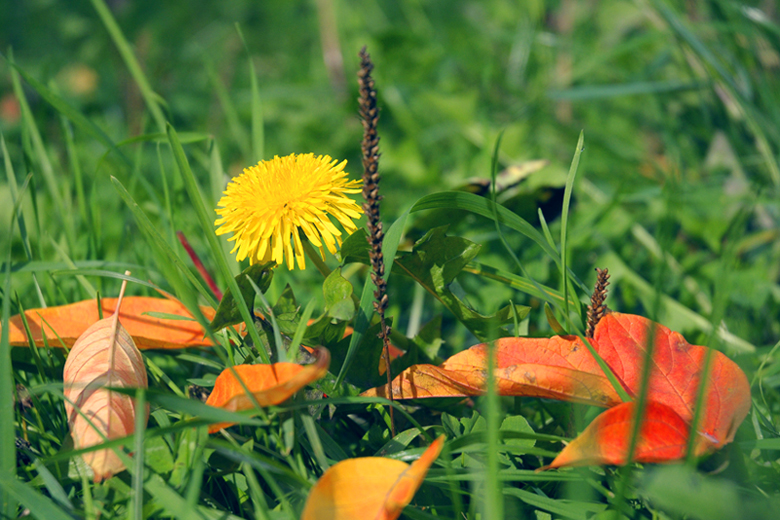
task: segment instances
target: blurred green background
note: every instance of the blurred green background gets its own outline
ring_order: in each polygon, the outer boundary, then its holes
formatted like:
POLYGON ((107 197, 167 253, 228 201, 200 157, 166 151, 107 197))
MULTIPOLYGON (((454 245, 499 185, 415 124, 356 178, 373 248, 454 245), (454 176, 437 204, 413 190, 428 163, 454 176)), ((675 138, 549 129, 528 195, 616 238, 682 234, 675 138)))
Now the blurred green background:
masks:
MULTIPOLYGON (((365 44, 373 57, 381 112, 383 218, 389 223, 422 195, 445 189, 478 189, 490 175, 490 158, 499 132, 504 131, 499 163, 507 176, 531 172, 524 180, 499 194, 499 200, 536 225, 540 207, 558 240, 561 190, 581 129, 586 143, 574 192, 568 247, 573 271, 589 285, 594 281, 593 267, 609 267, 613 273, 612 307, 625 312, 656 314, 661 321, 702 341, 723 319, 727 349, 734 353, 772 345, 780 333, 780 258, 778 188, 780 30, 777 2, 685 1, 400 1, 333 0, 238 2, 111 1, 110 8, 177 131, 196 136, 187 149, 208 200, 216 204, 220 186, 209 183, 208 166, 214 145, 228 178, 262 158, 308 151, 348 159, 351 177, 359 178, 361 125, 356 113, 358 50, 365 44), (257 157, 251 142, 251 58, 261 94, 264 134, 263 157, 257 157), (656 305, 654 287, 665 295, 656 305)), ((24 90, 53 166, 70 224, 65 225, 46 189, 15 99, 8 60, 0 60, 0 126, 18 182, 34 172, 37 222, 27 222, 34 260, 62 261, 62 251, 78 262, 96 260, 148 265, 149 252, 108 178, 117 176, 168 235, 180 228, 203 255, 205 248, 180 181, 174 174, 171 186, 172 222, 164 209, 162 176, 154 140, 121 146, 133 168, 122 166, 100 143, 76 130, 74 136, 86 203, 79 203, 72 154, 67 153, 67 124, 33 89, 24 90)), ((1 1, 0 48, 25 71, 59 94, 117 142, 160 131, 147 110, 139 90, 91 2, 1 1)), ((465 275, 456 283, 475 308, 488 314, 510 300, 533 306, 530 331, 549 331, 538 303, 504 285, 465 275)), ((517 273, 490 221, 468 216, 448 230, 483 244, 478 261, 517 273)), ((529 240, 506 231, 507 238, 529 273, 542 283, 558 287, 560 274, 529 240)), ((18 228, 9 234, 12 204, 9 186, 0 179, 0 251, 11 245, 15 269, 26 259, 18 228)), ((60 276, 44 282, 55 305, 84 296, 74 278, 60 276)), ((272 298, 290 281, 301 296, 319 297, 316 272, 281 275, 272 298)), ((392 313, 405 329, 411 292, 390 282, 392 313)), ((13 288, 27 307, 38 305, 29 272, 13 276, 13 288)), ((434 218, 409 227, 408 239, 417 239, 429 226, 450 223, 434 218)), ((423 295, 423 322, 441 310, 431 298, 423 295)), ((162 166, 169 176, 174 166, 163 143, 162 166)), ((143 275, 165 286, 165 280, 152 269, 143 275)), ((114 291, 114 281, 96 280, 99 287, 114 291)))
MULTIPOLYGON (((12 309, 60 305, 92 297, 91 287, 108 297, 117 294, 120 282, 104 275, 74 276, 73 268, 124 272, 173 292, 170 260, 158 257, 110 179, 115 176, 185 263, 190 260, 174 234, 181 229, 213 275, 218 269, 164 135, 166 119, 178 131, 208 207, 215 207, 227 180, 259 160, 287 154, 311 152, 348 160, 351 178, 359 179, 362 127, 356 111, 358 52, 365 44, 373 59, 380 106, 382 217, 388 226, 423 195, 454 188, 489 196, 492 153, 501 134, 497 200, 541 230, 547 221, 552 240, 560 248, 563 188, 581 131, 585 142, 569 210, 566 255, 578 283, 575 296, 586 303, 598 267, 611 269, 610 308, 646 316, 684 334, 688 342, 720 348, 745 369, 757 398, 734 443, 704 464, 703 470, 724 471, 704 485, 672 468, 655 468, 627 496, 638 517, 648 517, 648 500, 677 515, 698 518, 758 517, 758 497, 777 495, 777 447, 780 425, 780 343, 780 8, 776 0, 548 0, 352 0, 176 2, 114 0, 106 2, 163 111, 156 117, 101 14, 99 1, 0 0, 0 132, 6 151, 0 181, 0 254, 4 272, 10 257, 12 309), (17 221, 11 222, 17 192, 31 173, 17 221), (94 123, 121 151, 112 151, 84 121, 94 123), (56 108, 46 99, 48 90, 68 104, 56 108), (20 78, 11 61, 30 78, 20 78)), ((430 211, 411 214, 400 250, 407 251, 428 230, 439 225, 482 246, 478 255, 449 289, 485 316, 512 302, 532 309, 514 332, 531 335, 552 335, 542 302, 505 280, 526 272, 539 283, 560 290, 562 274, 535 242, 504 226, 502 230, 514 261, 491 220, 459 212, 430 211)), ((394 331, 413 336, 428 323, 425 349, 443 358, 478 342, 439 302, 409 278, 394 273, 388 284, 394 331)), ((376 453, 388 440, 385 422, 373 408, 355 428, 349 406, 334 420, 321 422, 351 455, 376 453)), ((537 432, 573 435, 575 407, 519 399, 506 404, 529 419, 537 432)), ((322 275, 311 267, 303 272, 277 269, 267 296, 273 305, 289 282, 301 307, 315 300, 315 317, 323 311, 322 275)), ((199 363, 214 353, 205 349, 193 354, 146 352, 181 388, 205 370, 199 363)), ((561 472, 546 485, 529 471, 525 487, 530 498, 563 497, 574 519, 596 510, 568 501, 578 493, 563 483, 572 473, 561 472)), ((48 441, 49 430, 66 435, 58 398, 41 414, 58 425, 30 438, 46 457, 58 451, 61 443, 48 441)), ((30 384, 59 382, 59 371, 38 378, 29 349, 13 349, 15 374, 28 374, 30 384)), ((606 498, 594 498, 599 509, 614 493, 615 471, 596 468, 583 473, 606 498)), ((359 294, 368 274, 364 265, 353 263, 342 269, 359 294)), ((215 493, 231 478, 217 460, 206 480, 215 493)), ((416 409, 428 421, 440 421, 435 405, 416 409)), ((157 294, 141 284, 130 284, 128 294, 157 294)), ((47 348, 52 367, 61 367, 61 352, 47 348)), ((276 448, 258 428, 259 449, 276 448)), ((105 486, 98 503, 113 503, 105 486)), ((190 473, 193 466, 180 465, 175 472, 190 473)), ((242 511, 238 503, 216 509, 242 511)), ((285 500, 286 487, 271 505, 285 500)))

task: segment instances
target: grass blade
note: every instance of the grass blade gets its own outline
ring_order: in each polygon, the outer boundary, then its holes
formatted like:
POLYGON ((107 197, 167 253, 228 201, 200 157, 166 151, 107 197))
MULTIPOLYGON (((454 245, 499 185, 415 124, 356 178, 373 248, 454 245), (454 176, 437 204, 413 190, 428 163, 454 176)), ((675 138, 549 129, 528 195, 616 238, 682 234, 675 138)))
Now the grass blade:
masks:
POLYGON ((81 113, 67 103, 59 96, 33 77, 27 73, 15 63, 11 62, 10 64, 38 94, 58 112, 69 120, 81 130, 100 142, 119 157, 126 166, 130 166, 131 162, 104 131, 93 122, 88 119, 81 113))
MULTIPOLYGON (((72 517, 60 508, 53 500, 31 488, 31 486, 22 482, 18 481, 13 477, 3 474, 0 478, 0 486, 3 491, 3 496, 11 498, 15 501, 17 501, 30 511, 31 515, 36 518, 45 518, 48 520, 72 520, 72 517)), ((8 514, 7 518, 13 518, 17 517, 15 509, 11 514, 8 514)))
POLYGON ((216 302, 211 294, 190 271, 186 265, 162 236, 158 230, 127 191, 119 180, 114 177, 110 177, 115 188, 132 212, 139 227, 144 233, 151 247, 161 254, 162 257, 167 257, 173 264, 179 272, 184 274, 200 295, 206 299, 207 303, 213 307, 216 307, 216 302))
MULTIPOLYGON (((562 221, 561 228, 561 267, 563 298, 565 320, 569 323, 571 328, 571 318, 569 314, 569 302, 568 298, 569 290, 569 283, 567 263, 567 233, 569 209, 570 205, 573 186, 579 164, 580 156, 582 152, 584 143, 584 132, 581 130, 574 156, 570 167, 565 186, 564 197, 561 217, 562 221)), ((576 310, 580 311, 579 305, 576 310)))
POLYGON ((138 86, 142 96, 152 116, 161 132, 165 134, 166 120, 157 99, 158 97, 153 91, 149 82, 136 58, 128 41, 127 41, 108 7, 103 0, 92 0, 93 6, 97 12, 117 48, 133 78, 138 86))
MULTIPOLYGON (((248 331, 255 345, 260 346, 262 342, 247 304, 244 300, 237 283, 228 265, 214 228, 214 217, 208 214, 195 178, 174 128, 169 124, 167 128, 172 151, 191 201, 197 215, 213 256, 224 279, 235 298, 241 315, 247 326, 248 331)), ((258 348, 259 355, 264 363, 270 363, 270 359, 264 349, 258 348)))
MULTIPOLYGON (((561 268, 561 262, 560 255, 547 241, 541 233, 525 220, 501 205, 496 205, 490 200, 471 193, 451 191, 430 194, 421 198, 412 206, 410 213, 424 210, 435 209, 466 210, 490 219, 494 219, 494 206, 499 222, 521 233, 537 243, 548 256, 561 268)), ((587 293, 589 289, 574 273, 570 272, 572 278, 581 289, 587 293)))
POLYGON ((262 161, 264 157, 264 128, 262 104, 256 73, 253 61, 242 32, 239 25, 236 23, 236 29, 248 55, 248 60, 250 71, 251 93, 251 127, 252 149, 255 161, 262 161))
MULTIPOLYGON (((370 324, 373 308, 373 293, 376 287, 368 276, 364 285, 359 304, 354 320, 354 328, 346 356, 336 380, 336 387, 340 386, 353 361, 357 348, 370 324)), ((385 262, 385 270, 384 279, 387 280, 391 272, 395 257, 404 229, 407 218, 411 210, 407 210, 394 222, 385 235, 383 242, 383 254, 385 262)))

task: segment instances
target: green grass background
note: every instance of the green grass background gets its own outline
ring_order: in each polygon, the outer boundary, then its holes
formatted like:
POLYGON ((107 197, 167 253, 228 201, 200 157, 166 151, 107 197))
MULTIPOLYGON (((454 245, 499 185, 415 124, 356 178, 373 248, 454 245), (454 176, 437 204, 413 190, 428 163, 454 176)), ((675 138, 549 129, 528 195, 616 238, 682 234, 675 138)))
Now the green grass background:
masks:
MULTIPOLYGON (((190 282, 148 239, 110 177, 125 188, 173 252, 190 265, 173 233, 183 231, 224 290, 239 267, 230 257, 222 268, 206 224, 228 178, 261 159, 307 151, 347 160, 351 178, 359 178, 361 125, 357 115, 357 51, 365 44, 374 61, 381 116, 382 215, 388 226, 423 195, 489 181, 494 147, 502 131, 497 169, 538 165, 523 182, 498 194, 500 202, 539 228, 539 209, 560 247, 562 194, 580 131, 585 138, 565 232, 567 266, 589 287, 595 278, 593 267, 608 267, 613 276, 609 304, 614 310, 645 315, 735 358, 753 384, 755 403, 734 444, 698 468, 591 469, 535 474, 541 456, 561 449, 540 434, 573 437, 595 413, 582 407, 533 400, 503 399, 502 414, 526 422, 536 445, 503 446, 499 498, 479 492, 488 461, 459 451, 458 465, 436 467, 407 516, 417 518, 492 515, 531 518, 585 518, 627 505, 622 514, 636 518, 737 518, 747 513, 768 519, 780 482, 777 461, 780 364, 775 348, 780 336, 780 166, 780 9, 774 1, 432 1, 184 2, 0 0, 0 123, 5 174, 0 176, 0 252, 2 256, 4 313, 116 294, 120 280, 94 274, 95 268, 121 273, 125 268, 192 303, 198 300, 190 282), (189 160, 191 176, 171 152, 165 121, 175 128, 189 160), (139 66, 136 70, 116 42, 120 32, 139 66), (199 210, 190 179, 197 181, 207 215, 199 210), (627 485, 618 505, 613 493, 627 485)), ((35 411, 14 411, 9 400, 0 401, 5 419, 14 416, 17 438, 25 427, 35 455, 49 465, 21 466, 14 481, 8 423, 3 423, 2 483, 11 507, 51 506, 61 518, 185 516, 295 518, 310 485, 328 464, 345 456, 372 455, 389 441, 383 409, 348 403, 329 421, 312 423, 299 408, 280 409, 263 418, 263 433, 246 426, 237 434, 203 443, 203 429, 179 427, 192 410, 157 399, 149 428, 172 428, 147 439, 147 468, 97 487, 68 470, 65 415, 56 388, 63 355, 55 350, 36 353, 3 347, 2 378, 35 390, 35 411)), ((432 295, 393 274, 389 312, 396 330, 413 337, 424 324, 442 322, 431 343, 443 340, 434 353, 442 358, 478 342, 432 295)), ((451 224, 447 232, 482 245, 476 262, 521 275, 489 218, 413 213, 399 248, 405 250, 433 226, 451 224)), ((465 272, 451 285, 452 291, 481 313, 491 314, 511 301, 532 308, 516 331, 533 335, 551 335, 542 302, 512 284, 465 272)), ((188 379, 212 377, 222 360, 206 351, 148 354, 160 370, 151 388, 182 396, 188 379)), ((519 232, 501 230, 528 275, 545 286, 563 288, 555 260, 519 232)), ((304 272, 280 270, 265 297, 274 304, 290 283, 301 306, 313 302, 316 316, 325 308, 321 275, 313 267, 304 272)), ((477 414, 445 403, 419 414, 454 438, 479 430, 477 414)), ((410 438, 387 452, 402 459, 420 451, 421 441, 410 438)), ((343 269, 359 294, 367 273, 358 263, 343 269)), ((147 287, 131 283, 128 294, 157 294, 147 287)), ((484 440, 473 438, 459 445, 485 451, 484 440)), ((589 296, 574 283, 576 299, 589 296)))

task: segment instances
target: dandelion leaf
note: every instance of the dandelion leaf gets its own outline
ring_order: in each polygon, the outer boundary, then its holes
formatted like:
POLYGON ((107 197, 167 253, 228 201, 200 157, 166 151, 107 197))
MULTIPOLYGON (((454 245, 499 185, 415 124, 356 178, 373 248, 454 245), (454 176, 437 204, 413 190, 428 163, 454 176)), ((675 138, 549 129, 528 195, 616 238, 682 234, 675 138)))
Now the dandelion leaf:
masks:
MULTIPOLYGON (((263 292, 267 291, 273 277, 273 271, 274 261, 261 264, 253 264, 239 274, 235 278, 243 298, 249 307, 252 308, 255 296, 255 290, 250 280, 263 292)), ((217 330, 243 322, 236 300, 230 289, 228 288, 219 304, 215 315, 210 325, 212 329, 217 330)))

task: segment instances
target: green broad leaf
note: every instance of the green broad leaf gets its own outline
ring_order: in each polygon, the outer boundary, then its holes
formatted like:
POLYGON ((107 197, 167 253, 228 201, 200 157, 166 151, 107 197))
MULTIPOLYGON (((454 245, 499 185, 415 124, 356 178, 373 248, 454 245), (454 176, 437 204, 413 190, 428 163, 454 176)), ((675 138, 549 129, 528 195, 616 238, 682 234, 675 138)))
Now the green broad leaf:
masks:
MULTIPOLYGON (((372 324, 366 331, 356 351, 353 361, 344 378, 346 382, 359 388, 371 388, 387 382, 385 374, 379 374, 379 366, 383 351, 383 344, 379 335, 380 329, 379 322, 372 324)), ((351 339, 351 334, 332 345, 330 349, 332 358, 331 367, 331 372, 344 363, 351 339)), ((392 373, 396 374, 400 372, 395 362, 392 365, 392 373)), ((386 324, 392 326, 392 318, 386 318, 386 324)), ((397 361, 407 356, 402 356, 397 361)))
POLYGON ((168 445, 162 437, 151 437, 144 440, 144 458, 146 465, 159 474, 165 474, 173 470, 174 466, 174 460, 168 445))
POLYGON ((505 433, 504 443, 511 447, 531 447, 535 446, 536 440, 532 438, 512 437, 508 434, 514 433, 523 434, 531 434, 535 433, 524 416, 518 415, 513 415, 505 418, 501 424, 500 431, 505 433))
POLYGON ((352 284, 341 275, 341 269, 336 269, 327 277, 323 284, 323 291, 327 315, 332 318, 343 321, 349 321, 354 317, 355 311, 355 304, 352 298, 353 290, 352 284))
MULTIPOLYGON (((460 321, 478 338, 483 341, 496 337, 509 335, 507 331, 499 330, 501 326, 514 318, 511 306, 506 306, 491 316, 482 315, 469 307, 450 291, 449 286, 468 263, 476 257, 481 246, 461 237, 449 237, 445 235, 446 227, 439 227, 431 230, 415 244, 412 253, 401 255, 394 264, 406 275, 414 279, 433 295, 460 321)), ((516 308, 521 319, 528 315, 529 307, 516 308)))
POLYGON ((370 246, 367 240, 367 234, 364 228, 359 228, 344 240, 339 251, 343 264, 356 263, 362 263, 367 265, 370 263, 369 256, 370 246))
POLYGON ((288 284, 282 292, 276 303, 270 309, 273 314, 273 319, 267 319, 257 320, 256 322, 262 329, 265 334, 265 338, 269 343, 262 348, 268 348, 270 353, 278 352, 278 347, 287 350, 298 327, 300 319, 300 307, 297 303, 291 286, 288 284), (274 320, 279 332, 278 339, 274 329, 274 320), (277 340, 282 344, 276 345, 277 340))
POLYGON ((441 346, 444 342, 441 337, 442 315, 437 315, 423 326, 412 341, 428 357, 433 360, 437 359, 438 352, 441 346))
MULTIPOLYGON (((245 302, 253 302, 255 297, 255 291, 249 280, 251 280, 264 292, 267 290, 273 277, 273 271, 274 261, 261 264, 253 264, 234 278, 236 282, 245 302)), ((230 288, 228 288, 219 304, 214 318, 210 324, 211 328, 216 331, 231 325, 243 322, 237 303, 230 288)))
POLYGON ((321 345, 330 350, 343 338, 346 329, 347 323, 343 321, 335 320, 326 313, 324 313, 310 324, 307 328, 302 342, 307 345, 321 345))
POLYGON ((731 481, 709 478, 684 465, 660 466, 649 471, 644 472, 640 481, 639 494, 649 500, 656 506, 676 515, 699 519, 759 518, 745 512, 745 501, 739 496, 738 489, 731 481))

